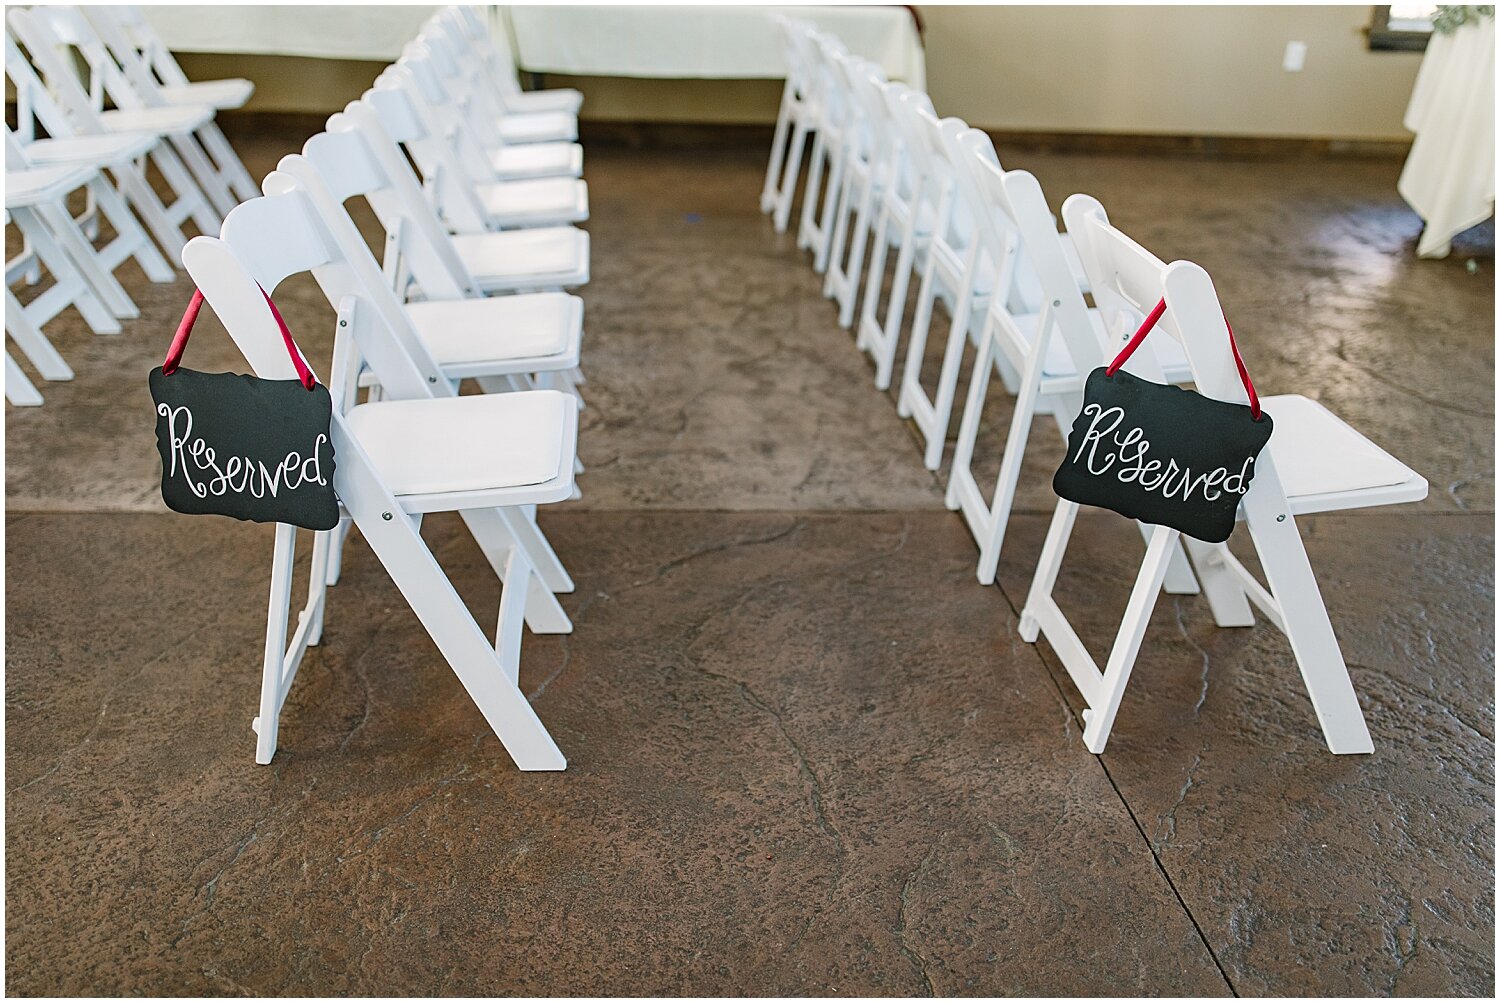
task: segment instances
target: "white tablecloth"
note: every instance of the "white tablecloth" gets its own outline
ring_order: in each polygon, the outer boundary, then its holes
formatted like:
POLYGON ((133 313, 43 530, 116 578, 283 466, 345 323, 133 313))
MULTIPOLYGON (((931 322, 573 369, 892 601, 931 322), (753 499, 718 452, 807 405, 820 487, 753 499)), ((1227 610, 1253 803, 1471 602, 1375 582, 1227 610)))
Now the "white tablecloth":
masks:
POLYGON ((788 70, 768 15, 780 12, 810 20, 839 37, 853 53, 879 63, 890 77, 925 89, 925 62, 921 43, 910 12, 899 6, 804 7, 660 6, 510 6, 507 11, 521 67, 530 71, 593 75, 662 78, 782 78, 788 70))
POLYGON ((398 57, 403 46, 417 35, 423 22, 438 8, 434 6, 250 6, 228 5, 220 6, 146 6, 141 8, 171 50, 190 52, 246 53, 392 61, 398 57))
POLYGON ((1450 34, 1433 34, 1422 63, 1403 124, 1416 135, 1398 183, 1398 192, 1427 223, 1418 244, 1419 257, 1445 257, 1453 236, 1493 215, 1495 198, 1495 22, 1492 17, 1464 24, 1450 34))

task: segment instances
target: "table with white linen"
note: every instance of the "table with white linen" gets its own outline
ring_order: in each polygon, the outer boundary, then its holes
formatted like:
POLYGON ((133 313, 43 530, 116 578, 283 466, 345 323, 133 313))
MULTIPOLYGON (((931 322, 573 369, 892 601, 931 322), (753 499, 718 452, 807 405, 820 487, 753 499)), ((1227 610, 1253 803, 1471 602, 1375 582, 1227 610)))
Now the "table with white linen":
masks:
POLYGON ((521 67, 527 71, 628 77, 709 79, 785 78, 787 65, 770 18, 775 12, 806 19, 840 38, 853 53, 880 64, 889 77, 925 89, 925 61, 921 41, 911 11, 897 6, 540 6, 509 6, 505 11, 521 67))
POLYGON ((1453 236, 1493 215, 1495 198, 1495 19, 1483 18, 1460 25, 1450 34, 1435 33, 1429 42, 1404 120, 1405 127, 1416 134, 1397 186, 1400 194, 1426 223, 1417 247, 1419 257, 1446 257, 1453 236))
POLYGON ((386 61, 396 60, 405 44, 416 37, 425 21, 440 7, 432 6, 255 6, 227 5, 219 6, 146 6, 141 9, 170 49, 184 52, 243 53, 386 61))

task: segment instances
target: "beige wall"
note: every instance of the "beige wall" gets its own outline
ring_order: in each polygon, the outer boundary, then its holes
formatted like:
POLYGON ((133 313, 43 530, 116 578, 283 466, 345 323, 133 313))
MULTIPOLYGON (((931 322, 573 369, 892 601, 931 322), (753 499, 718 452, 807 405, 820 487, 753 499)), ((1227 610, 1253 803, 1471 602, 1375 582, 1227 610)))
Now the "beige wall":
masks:
POLYGON ((1409 138, 1400 123, 1420 60, 1420 53, 1369 52, 1362 30, 1372 11, 1367 5, 1269 7, 922 7, 927 23, 928 89, 938 110, 993 129, 1163 134, 1287 136, 1353 139, 1409 138), (1308 43, 1305 69, 1294 74, 1281 69, 1285 46, 1294 39, 1308 43))
MULTIPOLYGON (((1305 137, 1366 140, 1409 139, 1400 122, 1421 54, 1368 51, 1362 31, 1371 13, 1367 5, 1286 7, 1073 7, 924 6, 929 90, 941 115, 956 115, 985 128, 1017 131, 1305 137), (1308 44, 1305 69, 1296 74, 1281 69, 1285 45, 1294 39, 1308 44)), ((586 119, 732 123, 773 122, 781 85, 772 81, 682 81, 549 76, 549 86, 577 86, 587 94, 586 119)), ((263 110, 332 111, 360 93, 380 70, 380 64, 285 57, 194 54, 181 57, 190 77, 241 75, 257 80, 257 93, 250 107, 263 110)))

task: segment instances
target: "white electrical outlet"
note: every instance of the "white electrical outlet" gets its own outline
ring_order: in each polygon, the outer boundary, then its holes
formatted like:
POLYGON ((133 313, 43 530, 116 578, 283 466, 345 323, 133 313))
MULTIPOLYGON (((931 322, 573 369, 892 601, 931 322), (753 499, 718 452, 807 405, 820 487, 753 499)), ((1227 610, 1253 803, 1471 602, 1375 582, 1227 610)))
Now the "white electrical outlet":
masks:
POLYGON ((1289 41, 1286 47, 1283 62, 1283 69, 1288 72, 1300 72, 1304 68, 1307 50, 1306 42, 1299 41, 1289 41))

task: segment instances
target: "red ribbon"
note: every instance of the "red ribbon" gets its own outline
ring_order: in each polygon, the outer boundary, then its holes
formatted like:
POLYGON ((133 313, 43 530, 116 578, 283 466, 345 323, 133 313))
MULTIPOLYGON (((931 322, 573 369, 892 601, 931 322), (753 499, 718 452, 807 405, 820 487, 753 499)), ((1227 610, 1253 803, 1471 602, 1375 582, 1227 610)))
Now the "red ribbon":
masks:
MULTIPOLYGON (((1154 327, 1166 310, 1166 304, 1164 298, 1156 304, 1135 333, 1112 362, 1106 369, 1106 375, 1112 377, 1137 349, 1154 327)), ((1225 322, 1229 335, 1230 345, 1241 380, 1249 399, 1253 420, 1259 420, 1261 411, 1257 394, 1237 346, 1232 329, 1226 317, 1225 322)))
MULTIPOLYGON (((204 302, 204 297, 200 290, 195 289, 170 346, 162 368, 164 375, 170 375, 176 371, 204 302)), ((285 322, 269 295, 261 288, 262 293, 280 329, 286 349, 301 382, 306 389, 312 390, 316 384, 316 378, 306 363, 285 322)))

